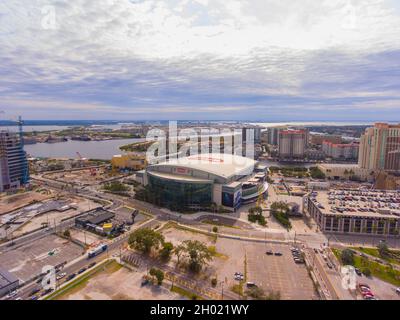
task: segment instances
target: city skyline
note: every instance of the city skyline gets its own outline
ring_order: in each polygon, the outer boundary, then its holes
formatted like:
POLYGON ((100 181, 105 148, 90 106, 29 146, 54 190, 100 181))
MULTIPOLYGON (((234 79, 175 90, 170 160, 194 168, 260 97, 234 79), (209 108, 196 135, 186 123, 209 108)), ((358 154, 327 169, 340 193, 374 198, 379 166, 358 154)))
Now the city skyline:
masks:
POLYGON ((0 4, 1 58, 5 63, 0 66, 0 97, 2 101, 3 119, 21 114, 26 119, 36 119, 185 120, 312 121, 396 121, 400 108, 399 84, 400 36, 400 7, 396 1, 295 1, 235 1, 179 0, 173 1, 120 1, 116 4, 106 1, 49 2, 50 1, 16 1, 0 4))

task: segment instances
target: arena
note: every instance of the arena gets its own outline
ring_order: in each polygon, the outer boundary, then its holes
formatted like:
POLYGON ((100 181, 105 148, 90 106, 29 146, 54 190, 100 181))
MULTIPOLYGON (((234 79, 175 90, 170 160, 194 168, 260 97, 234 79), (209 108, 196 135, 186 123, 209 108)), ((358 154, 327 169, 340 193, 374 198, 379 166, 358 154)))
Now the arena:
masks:
POLYGON ((172 160, 150 166, 138 176, 142 182, 153 196, 156 204, 174 209, 176 205, 180 207, 199 210, 213 206, 222 206, 226 209, 234 211, 243 204, 254 202, 262 195, 266 195, 268 188, 266 181, 266 167, 261 165, 256 161, 252 159, 230 154, 201 154, 172 160))

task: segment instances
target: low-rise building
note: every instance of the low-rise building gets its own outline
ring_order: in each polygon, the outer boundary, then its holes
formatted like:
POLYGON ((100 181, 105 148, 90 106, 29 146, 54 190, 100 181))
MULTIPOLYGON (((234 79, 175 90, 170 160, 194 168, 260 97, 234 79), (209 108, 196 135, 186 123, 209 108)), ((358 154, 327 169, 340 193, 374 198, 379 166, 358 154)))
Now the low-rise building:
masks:
POLYGON ((89 230, 102 232, 103 231, 103 227, 101 225, 111 221, 115 216, 115 214, 102 208, 97 208, 93 210, 92 210, 81 216, 75 219, 75 225, 78 227, 89 230))
POLYGON ((126 154, 124 155, 116 155, 112 157, 111 163, 113 167, 114 168, 123 169, 136 170, 134 171, 142 170, 147 167, 146 155, 144 154, 126 154))
POLYGON ((357 164, 336 164, 325 163, 321 164, 316 165, 325 175, 328 179, 337 180, 345 180, 350 179, 362 181, 372 181, 374 178, 374 172, 372 171, 360 168, 357 164))
POLYGON ((325 154, 322 150, 314 149, 307 149, 305 153, 305 157, 310 160, 321 160, 325 159, 325 154))
POLYGON ((400 192, 387 192, 376 190, 332 190, 328 192, 314 192, 305 197, 304 203, 306 212, 314 219, 321 231, 331 233, 356 234, 384 236, 399 237, 400 223, 400 192))
POLYGON ((17 289, 19 285, 19 279, 9 272, 7 270, 0 268, 0 297, 1 297, 17 289))
POLYGON ((333 143, 329 141, 323 141, 322 145, 322 149, 326 156, 334 159, 343 160, 354 160, 358 159, 359 145, 359 144, 354 142, 347 144, 339 144, 333 143))

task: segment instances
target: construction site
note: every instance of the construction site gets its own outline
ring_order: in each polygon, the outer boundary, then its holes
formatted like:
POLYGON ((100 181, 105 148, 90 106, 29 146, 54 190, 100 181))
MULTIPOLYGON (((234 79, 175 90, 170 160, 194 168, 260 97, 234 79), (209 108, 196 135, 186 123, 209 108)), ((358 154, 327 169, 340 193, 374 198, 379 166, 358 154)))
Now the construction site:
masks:
MULTIPOLYGON (((9 206, 7 211, 3 209, 0 215, 0 239, 9 239, 21 236, 39 230, 59 225, 63 222, 78 216, 84 212, 100 206, 100 204, 84 198, 76 196, 67 196, 55 195, 51 193, 45 195, 39 192, 31 192, 27 194, 21 194, 12 196, 11 198, 19 198, 19 206, 9 206)), ((6 203, 10 199, 2 199, 6 203)), ((43 192, 43 189, 38 189, 43 192)))
POLYGON ((96 167, 83 168, 53 172, 43 175, 43 178, 53 180, 58 182, 72 185, 77 186, 89 186, 101 184, 117 179, 122 178, 124 175, 110 169, 106 166, 100 166, 96 167))

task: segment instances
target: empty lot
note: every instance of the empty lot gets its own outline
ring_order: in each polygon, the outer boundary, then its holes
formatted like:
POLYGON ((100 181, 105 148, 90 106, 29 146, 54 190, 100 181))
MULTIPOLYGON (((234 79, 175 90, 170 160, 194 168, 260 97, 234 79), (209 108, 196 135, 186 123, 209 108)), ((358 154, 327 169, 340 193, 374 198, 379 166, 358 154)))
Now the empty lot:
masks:
POLYGON ((141 287, 142 277, 146 274, 146 270, 140 271, 142 272, 131 271, 113 262, 102 270, 93 275, 89 279, 58 298, 61 300, 171 300, 182 299, 181 296, 168 290, 168 289, 162 286, 148 285, 141 287))

